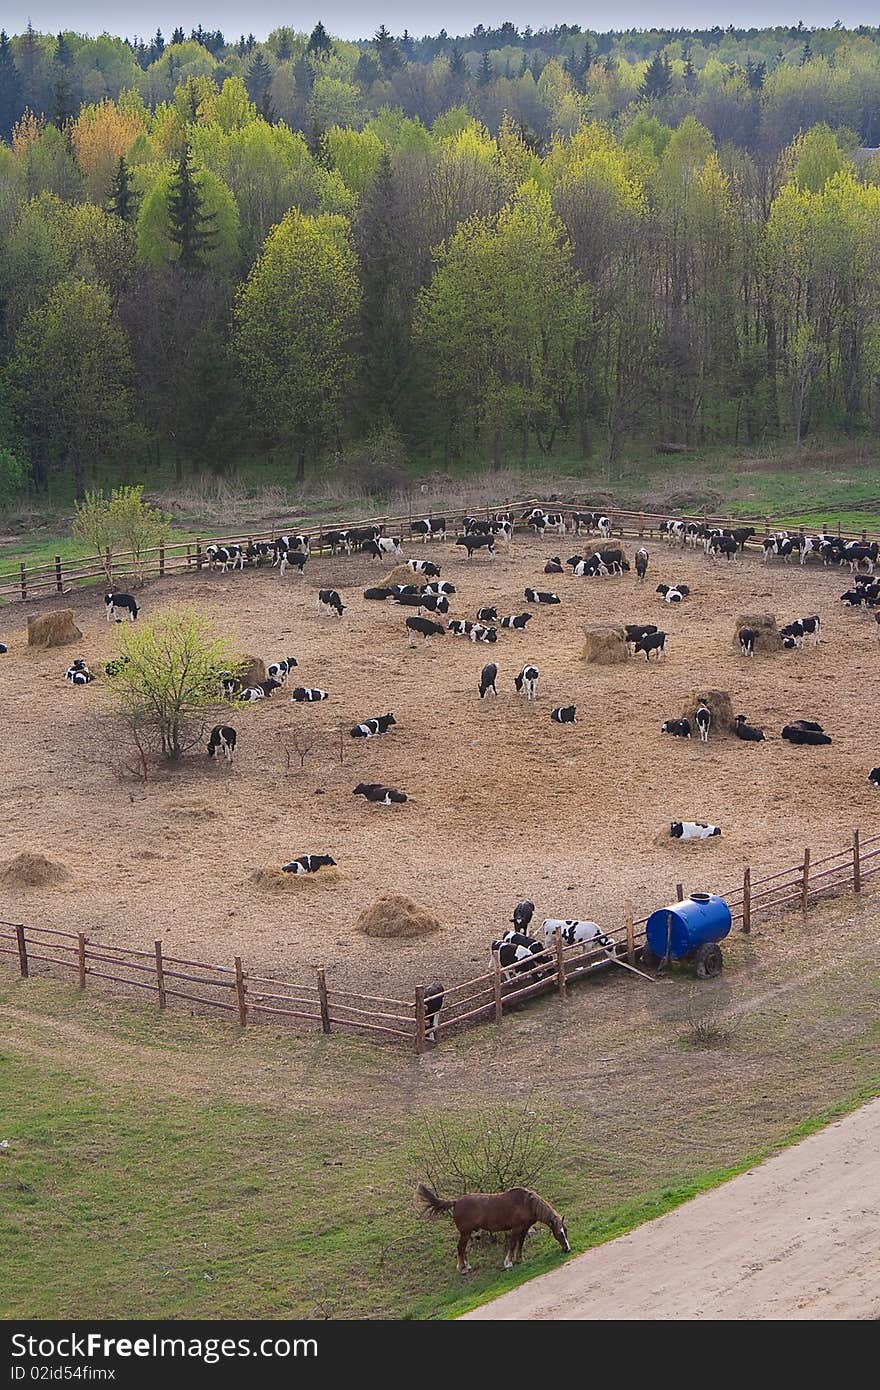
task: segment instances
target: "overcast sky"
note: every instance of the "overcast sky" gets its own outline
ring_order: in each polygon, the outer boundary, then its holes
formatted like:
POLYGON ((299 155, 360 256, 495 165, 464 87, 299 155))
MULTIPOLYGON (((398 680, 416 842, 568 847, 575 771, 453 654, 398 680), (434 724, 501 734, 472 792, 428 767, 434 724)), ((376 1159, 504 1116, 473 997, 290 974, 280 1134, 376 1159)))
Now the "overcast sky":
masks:
POLYGON ((298 6, 276 0, 161 0, 111 4, 104 0, 5 0, 0 10, 3 25, 10 32, 20 32, 29 20, 42 32, 69 29, 93 34, 105 31, 122 35, 147 35, 160 26, 167 37, 178 24, 188 31, 199 23, 233 36, 252 31, 259 39, 283 23, 308 32, 319 17, 332 34, 350 38, 369 36, 382 21, 396 34, 407 28, 414 34, 435 33, 444 26, 449 33, 469 33, 478 22, 490 27, 510 19, 520 27, 569 22, 588 28, 670 27, 726 25, 732 22, 744 27, 796 23, 800 18, 808 25, 825 25, 839 19, 847 26, 880 23, 878 4, 861 0, 723 0, 625 0, 612 10, 581 6, 574 0, 557 0, 551 6, 531 0, 480 0, 475 4, 460 0, 427 0, 417 5, 408 0, 334 0, 328 4, 298 6))

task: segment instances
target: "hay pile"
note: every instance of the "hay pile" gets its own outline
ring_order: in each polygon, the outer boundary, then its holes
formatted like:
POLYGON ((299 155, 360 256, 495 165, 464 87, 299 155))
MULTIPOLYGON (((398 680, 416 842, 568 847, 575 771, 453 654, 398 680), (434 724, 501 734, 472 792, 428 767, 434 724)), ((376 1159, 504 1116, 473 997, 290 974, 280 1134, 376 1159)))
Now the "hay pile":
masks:
POLYGON ((752 615, 740 615, 736 620, 733 641, 737 648, 739 647, 739 633, 742 628, 750 628, 758 633, 755 643, 755 651, 761 653, 769 653, 781 650, 781 639, 779 634, 775 615, 765 613, 752 615))
POLYGON ((425 936, 442 929, 439 920, 406 896, 396 894, 382 895, 360 914, 355 928, 369 936, 383 938, 410 939, 425 936))
POLYGON ((240 678, 246 687, 254 686, 266 680, 267 676, 265 661, 258 657, 246 655, 241 658, 241 673, 240 678))
POLYGON ((727 691, 704 688, 699 688, 690 698, 680 717, 689 719, 694 727, 694 733, 696 737, 695 714, 697 707, 700 703, 706 704, 711 712, 712 722, 709 731, 710 739, 719 733, 732 734, 734 727, 734 711, 730 695, 727 691))
POLYGON ((398 584, 417 583, 429 582, 423 576, 416 574, 405 564, 397 564, 385 577, 378 581, 377 587, 390 587, 398 584))
POLYGON ((586 624, 583 629, 585 640, 580 655, 582 660, 593 663, 610 665, 625 662, 628 658, 625 629, 621 626, 609 624, 586 624))
POLYGON ((81 639, 83 634, 75 624, 73 609, 63 609, 53 611, 42 616, 32 616, 27 619, 28 646, 46 649, 61 646, 81 639))
POLYGON ((263 891, 273 893, 285 893, 302 891, 304 887, 312 890, 316 887, 332 885, 338 880, 338 869, 332 866, 322 867, 317 873, 300 875, 292 873, 286 873, 278 866, 265 866, 251 872, 247 878, 250 883, 263 891))
POLYGON ((25 851, 6 861, 0 875, 0 882, 5 888, 53 887, 70 881, 71 875, 65 866, 50 860, 42 854, 25 851))

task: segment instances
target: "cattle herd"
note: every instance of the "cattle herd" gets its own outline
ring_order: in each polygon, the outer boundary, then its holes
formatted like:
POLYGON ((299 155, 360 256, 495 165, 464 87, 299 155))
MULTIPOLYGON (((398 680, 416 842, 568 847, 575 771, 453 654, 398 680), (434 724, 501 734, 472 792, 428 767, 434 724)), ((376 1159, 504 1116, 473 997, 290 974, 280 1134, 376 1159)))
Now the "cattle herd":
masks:
MULTIPOLYGON (((410 525, 410 541, 446 542, 450 532, 471 563, 480 554, 492 561, 498 546, 511 547, 518 526, 537 535, 596 537, 592 547, 565 558, 554 554, 543 565, 543 574, 598 581, 625 577, 631 570, 623 545, 613 540, 611 518, 599 512, 551 510, 533 507, 518 517, 499 511, 485 518, 465 517, 454 527, 442 516, 414 519, 410 525)), ((456 585, 442 578, 442 565, 431 559, 406 559, 413 581, 366 587, 364 600, 393 604, 409 611, 401 625, 411 648, 451 636, 480 645, 519 640, 541 608, 562 604, 561 593, 529 585, 523 589, 523 612, 499 613, 497 605, 483 603, 470 615, 449 615, 456 601, 456 585)), ((874 579, 878 543, 779 531, 760 540, 763 562, 814 562, 850 570, 850 584, 840 601, 850 608, 880 608, 880 578, 874 579)), ((558 936, 567 943, 588 943, 609 951, 613 944, 596 923, 587 920, 546 918, 536 935, 528 934, 535 905, 523 900, 514 911, 512 929, 491 944, 506 978, 523 969, 558 936)), ((209 570, 225 573, 264 566, 303 576, 312 556, 313 538, 305 533, 279 536, 274 541, 208 545, 203 554, 209 570)), ((302 705, 328 700, 330 692, 315 686, 287 684, 299 661, 288 654, 267 664, 265 679, 247 685, 232 671, 220 675, 219 696, 234 705, 263 701, 289 688, 291 702, 302 705)), ((756 533, 751 527, 728 529, 671 519, 659 525, 663 546, 702 548, 708 560, 734 563, 756 533)), ((325 531, 319 547, 333 556, 360 552, 375 558, 403 562, 403 536, 384 536, 379 525, 325 531)), ((664 720, 660 733, 708 744, 715 727, 710 701, 698 700, 692 715, 664 720)), ((623 623, 628 652, 659 662, 667 652, 668 634, 656 623, 623 623)), ((822 642, 822 620, 818 613, 795 619, 778 629, 780 649, 791 651, 822 642)), ((832 738, 816 720, 799 718, 786 721, 780 738, 794 745, 828 745, 832 738)), ((537 702, 541 672, 532 661, 519 662, 506 678, 528 706, 537 702)), ((407 792, 380 782, 358 782, 353 794, 377 806, 402 806, 408 802, 407 792)), ((239 735, 230 723, 211 728, 207 756, 232 765, 239 735)), ((133 595, 110 590, 104 597, 107 621, 135 621, 141 608, 133 595)), ((349 730, 352 739, 366 740, 388 735, 398 722, 391 711, 355 723, 349 730)), ((696 821, 670 821, 669 837, 681 840, 711 839, 722 834, 718 826, 696 821)), ((281 865, 285 874, 313 874, 336 863, 332 855, 306 853, 281 865)), ((343 622, 348 608, 337 588, 320 588, 316 602, 321 615, 343 622)), ((498 695, 499 663, 493 660, 483 666, 475 689, 480 700, 498 695)), ((741 742, 764 743, 765 731, 742 713, 735 716, 731 731, 741 742)), ((663 583, 653 591, 663 606, 687 603, 691 592, 685 582, 663 583)), ((71 686, 89 685, 95 678, 82 657, 69 666, 64 677, 71 686)), ((737 633, 742 657, 753 659, 761 634, 746 624, 737 633)), ((641 592, 651 560, 647 547, 640 544, 635 556, 635 592, 641 592)), ((577 724, 576 704, 554 704, 548 716, 554 725, 577 724)), ((442 1004, 443 988, 438 982, 427 1016, 431 1028, 442 1004)), ((104 664, 104 675, 117 676, 127 658, 121 656, 104 664)), ((868 774, 871 784, 880 788, 879 766, 868 774)))

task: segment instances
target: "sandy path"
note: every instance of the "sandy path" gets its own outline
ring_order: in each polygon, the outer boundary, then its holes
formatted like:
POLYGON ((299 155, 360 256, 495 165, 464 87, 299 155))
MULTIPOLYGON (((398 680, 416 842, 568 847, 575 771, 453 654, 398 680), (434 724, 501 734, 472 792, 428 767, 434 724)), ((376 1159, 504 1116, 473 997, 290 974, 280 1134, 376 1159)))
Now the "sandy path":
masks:
POLYGON ((473 1319, 558 1319, 789 1320, 868 1319, 880 1317, 880 1099, 757 1167, 629 1234, 589 1252, 466 1315, 473 1319))

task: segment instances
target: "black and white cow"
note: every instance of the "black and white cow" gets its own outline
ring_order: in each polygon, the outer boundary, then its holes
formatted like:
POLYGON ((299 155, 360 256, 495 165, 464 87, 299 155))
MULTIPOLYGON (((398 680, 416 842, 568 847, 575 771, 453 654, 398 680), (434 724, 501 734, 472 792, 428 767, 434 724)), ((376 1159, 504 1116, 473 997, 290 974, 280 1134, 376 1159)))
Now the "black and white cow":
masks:
POLYGON ((503 979, 509 980, 517 973, 532 969, 535 963, 534 956, 547 954, 545 944, 523 933, 506 933, 504 939, 492 942, 491 947, 493 955, 497 955, 503 979))
POLYGON ((880 787, 880 767, 875 767, 868 773, 868 781, 875 787, 880 787))
POLYGON ((269 664, 266 669, 268 678, 282 685, 286 683, 288 676, 292 670, 298 666, 298 662, 296 658, 291 655, 285 658, 269 664))
POLYGON ((0 654, 8 654, 8 648, 7 644, 0 642, 0 654))
POLYGON ((299 875, 317 873, 322 867, 336 866, 336 860, 327 854, 305 854, 282 865, 282 872, 299 875))
POLYGON ((559 935, 566 945, 595 943, 608 951, 613 947, 613 940, 602 932, 598 924, 592 921, 576 919, 546 919, 541 923, 545 941, 548 945, 559 935))
POLYGON ((640 547, 637 551, 635 557, 635 564, 638 583, 644 582, 648 567, 649 557, 649 553, 646 548, 640 547))
POLYGON ((739 548, 736 539, 731 535, 711 536, 708 546, 708 553, 710 557, 715 558, 719 555, 724 555, 728 562, 735 562, 737 552, 739 548))
POLYGON ((653 633, 647 633, 635 644, 634 654, 641 652, 645 654, 646 662, 650 661, 651 651, 656 652, 658 661, 665 652, 666 632, 658 631, 653 633))
POLYGON ((379 717, 369 719, 353 727, 350 731, 350 736, 354 738, 369 738, 387 733, 390 727, 397 724, 393 714, 389 713, 379 717))
POLYGON ((484 548, 492 559, 495 555, 495 537, 491 535, 467 534, 456 538, 455 545, 467 548, 468 560, 472 559, 475 552, 484 548))
POLYGON ((222 573, 226 573, 230 567, 244 569, 245 552, 239 545, 231 544, 224 545, 210 544, 205 547, 205 555, 209 563, 209 569, 213 570, 219 567, 222 573))
POLYGON ((296 569, 301 577, 304 577, 304 568, 310 557, 310 550, 288 548, 280 553, 280 561, 279 574, 282 578, 288 568, 296 569))
POLYGON ((473 516, 468 516, 462 519, 462 529, 465 536, 477 536, 481 535, 488 536, 492 533, 492 522, 488 519, 484 519, 473 516))
POLYGON ((559 596, 553 592, 539 591, 527 587, 524 591, 524 596, 527 602, 539 604, 558 604, 562 601, 559 596))
POLYGON ((277 689, 281 687, 282 682, 273 678, 268 678, 267 680, 260 682, 246 688, 239 694, 238 699, 247 702, 252 702, 262 699, 271 697, 277 689))
POLYGON ((799 620, 785 625, 779 629, 780 637, 782 638, 783 646, 789 649, 788 644, 789 640, 796 648, 802 647, 805 635, 804 629, 799 620))
POLYGON ((439 1016, 442 1009, 445 996, 444 984, 435 979, 425 989, 423 995, 425 1022, 425 1039, 435 1043, 439 1016))
POLYGON ((480 679, 480 685, 479 690, 481 701, 490 690, 497 697, 496 679, 497 677, 497 665, 494 663, 488 663, 482 669, 480 679))
POLYGON ((571 523, 573 533, 580 535, 585 530, 587 535, 591 535, 599 520, 600 514, 595 512, 586 512, 574 511, 572 514, 571 523))
POLYGON ((390 555, 397 557, 402 556, 401 543, 400 537, 381 537, 362 542, 361 549, 376 559, 390 555))
POLYGON ((748 725, 746 714, 739 714, 735 717, 734 728, 734 733, 736 737, 744 741, 756 742, 765 741, 765 736, 763 730, 755 726, 748 725))
POLYGON ((218 725, 211 730, 207 747, 208 756, 213 758, 221 751, 227 762, 232 763, 235 751, 237 739, 237 733, 233 727, 218 725))
POLYGON ((130 622, 136 620, 139 612, 139 607, 134 597, 129 594, 110 591, 105 594, 105 607, 107 620, 121 622, 121 618, 117 616, 117 609, 125 612, 130 622))
POLYGON ((496 540, 501 539, 509 546, 512 542, 513 538, 513 527, 511 521, 501 520, 496 520, 491 522, 490 526, 492 535, 496 540))
POLYGON ((690 720, 686 718, 666 720, 661 726, 661 732, 675 736, 690 739, 692 735, 692 726, 690 720))
POLYGON ((380 525, 375 524, 358 528, 351 528, 348 533, 352 547, 357 547, 362 548, 365 542, 377 540, 380 538, 382 529, 380 525))
POLYGON ((497 642, 497 631, 495 627, 475 623, 471 625, 470 631, 468 635, 471 641, 475 643, 493 643, 497 642))
POLYGON ((450 619, 447 624, 447 630, 457 636, 469 636, 475 624, 469 620, 457 619, 450 619))
POLYGON ((476 622, 488 625, 496 623, 498 620, 497 608, 493 606, 485 606, 478 609, 476 615, 476 622))
POLYGON ((685 585, 668 585, 664 583, 657 586, 656 593, 661 594, 665 602, 670 604, 679 603, 689 594, 689 588, 685 585))
POLYGON ((221 696, 229 700, 233 699, 242 691, 243 683, 240 678, 227 671, 221 671, 218 676, 218 683, 221 696))
POLYGON ((340 549, 350 555, 353 548, 352 533, 348 528, 343 530, 332 530, 323 534, 321 538, 321 548, 329 548, 334 557, 340 549))
POLYGON ((544 570, 544 574, 552 574, 563 573, 563 566, 560 557, 553 557, 545 563, 544 570))
POLYGON ((526 695, 527 700, 531 701, 536 700, 539 671, 537 667, 527 663, 513 680, 517 692, 526 695))
POLYGON ((424 587, 424 592, 427 595, 442 596, 449 596, 456 593, 456 586, 450 582, 444 581, 434 581, 427 583, 424 587))
POLYGON ((92 682, 94 678, 84 659, 75 659, 72 665, 68 668, 65 675, 65 679, 73 685, 85 685, 92 682))
POLYGON ((421 536, 425 544, 430 539, 438 538, 445 541, 446 533, 446 518, 437 517, 415 520, 410 523, 410 531, 413 536, 421 536))
POLYGON ((276 556, 275 563, 280 563, 288 552, 309 554, 311 547, 311 537, 305 533, 294 534, 281 536, 275 539, 273 546, 276 556))
POLYGON ((317 606, 322 612, 328 615, 336 614, 340 619, 345 610, 340 594, 334 589, 322 589, 318 591, 317 606))
POLYGON ((811 615, 798 620, 804 632, 804 640, 807 637, 812 637, 814 646, 819 646, 821 639, 821 620, 819 615, 811 615))
POLYGON ((701 741, 705 743, 708 741, 709 732, 712 722, 712 716, 710 708, 704 702, 700 701, 697 706, 694 717, 694 721, 699 732, 701 741))
POLYGON ((318 688, 295 687, 292 692, 291 702, 300 703, 308 703, 324 701, 330 697, 328 691, 318 688))
POLYGON ((704 823, 690 822, 670 822, 670 837, 686 841, 711 838, 722 835, 720 827, 704 823))
POLYGON ((657 625, 651 624, 624 624, 625 638, 627 647, 634 647, 644 636, 653 634, 659 631, 657 625))
POLYGON ((264 561, 268 560, 274 564, 275 552, 274 548, 270 543, 264 542, 252 542, 248 544, 245 554, 246 561, 255 566, 260 566, 264 561))
POLYGON ((530 613, 523 613, 516 615, 509 615, 502 617, 499 621, 499 625, 503 628, 510 630, 524 630, 534 615, 530 613))
POLYGON ((551 721, 560 724, 572 724, 576 723, 576 706, 571 705, 564 707, 557 707, 552 710, 550 716, 551 721))
POLYGON ((380 784, 369 784, 359 783, 354 789, 354 795, 360 795, 373 804, 389 805, 406 803, 408 799, 405 793, 396 789, 380 784))
POLYGON ((520 933, 526 933, 527 929, 531 922, 535 909, 535 904, 530 900, 521 900, 516 904, 511 919, 515 932, 520 933))
POLYGON ((406 626, 408 633, 408 642, 411 647, 416 645, 416 636, 421 635, 424 639, 426 645, 430 643, 434 636, 445 636, 445 629, 442 624, 427 618, 419 616, 414 616, 406 619, 406 626))
POLYGON ((410 559, 406 561, 407 567, 415 573, 420 574, 427 578, 439 578, 441 571, 441 567, 434 563, 429 561, 414 559, 410 559))
POLYGON ((742 627, 738 633, 738 638, 742 656, 750 657, 754 655, 755 645, 759 635, 758 631, 747 627, 742 627))

